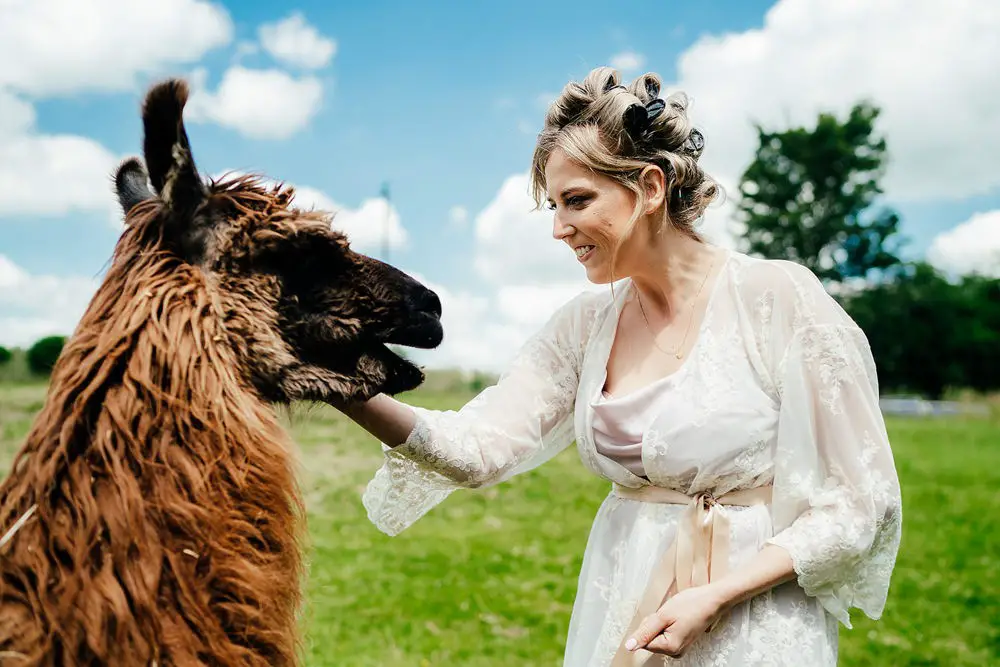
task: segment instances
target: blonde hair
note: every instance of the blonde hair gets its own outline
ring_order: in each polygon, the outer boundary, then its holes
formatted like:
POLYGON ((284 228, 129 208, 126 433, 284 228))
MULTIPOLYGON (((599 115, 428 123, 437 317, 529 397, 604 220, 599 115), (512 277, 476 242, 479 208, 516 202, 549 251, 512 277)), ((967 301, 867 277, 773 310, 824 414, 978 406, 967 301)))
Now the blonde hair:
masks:
POLYGON ((582 82, 569 82, 548 109, 543 130, 538 137, 531 168, 531 188, 537 207, 541 208, 546 201, 545 165, 554 151, 561 150, 573 161, 614 180, 634 193, 636 197, 635 209, 618 245, 629 236, 647 203, 647 194, 640 182, 641 172, 650 165, 657 165, 665 174, 665 202, 663 218, 655 232, 661 232, 667 224, 697 240, 702 240, 694 227, 707 207, 721 192, 720 186, 699 167, 698 162, 704 143, 701 133, 693 128, 686 114, 689 99, 681 92, 666 97, 664 111, 649 123, 648 130, 638 137, 633 137, 626 128, 625 113, 633 104, 645 105, 659 96, 661 81, 658 75, 648 72, 626 86, 622 85, 619 72, 609 66, 593 69, 582 82))

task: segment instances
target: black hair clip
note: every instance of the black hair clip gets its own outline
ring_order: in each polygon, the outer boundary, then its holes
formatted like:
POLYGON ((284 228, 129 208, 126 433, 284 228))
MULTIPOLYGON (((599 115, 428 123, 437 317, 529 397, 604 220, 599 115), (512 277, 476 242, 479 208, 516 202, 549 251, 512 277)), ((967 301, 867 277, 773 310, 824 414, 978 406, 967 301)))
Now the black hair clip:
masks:
POLYGON ((692 129, 687 139, 684 144, 685 151, 694 156, 700 156, 705 144, 704 137, 700 131, 696 129, 692 129))
POLYGON ((662 114, 666 105, 662 99, 656 98, 645 104, 634 103, 625 110, 623 117, 624 128, 635 143, 646 139, 652 122, 662 114))

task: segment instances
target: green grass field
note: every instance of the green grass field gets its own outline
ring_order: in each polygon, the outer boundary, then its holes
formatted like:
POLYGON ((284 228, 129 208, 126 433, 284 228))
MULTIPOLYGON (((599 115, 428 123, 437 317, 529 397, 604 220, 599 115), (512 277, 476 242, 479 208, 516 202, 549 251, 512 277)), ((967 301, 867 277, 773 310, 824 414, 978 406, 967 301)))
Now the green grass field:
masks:
MULTIPOLYGON (((300 449, 303 485, 309 511, 311 549, 306 619, 308 666, 551 666, 561 664, 561 652, 575 590, 577 573, 593 515, 609 488, 581 467, 572 448, 540 469, 494 489, 460 492, 404 533, 391 539, 378 532, 366 519, 359 495, 381 459, 377 442, 328 407, 302 407, 287 420, 300 449)), ((994 522, 1000 515, 1000 418, 984 419, 891 419, 889 428, 904 494, 904 537, 885 615, 878 623, 856 616, 854 631, 842 631, 841 664, 853 666, 938 665, 952 667, 1000 664, 1000 547, 994 522)), ((0 385, 0 469, 4 472, 44 399, 44 386, 37 384, 0 385)), ((466 392, 423 390, 405 398, 428 407, 456 407, 470 396, 466 392)))

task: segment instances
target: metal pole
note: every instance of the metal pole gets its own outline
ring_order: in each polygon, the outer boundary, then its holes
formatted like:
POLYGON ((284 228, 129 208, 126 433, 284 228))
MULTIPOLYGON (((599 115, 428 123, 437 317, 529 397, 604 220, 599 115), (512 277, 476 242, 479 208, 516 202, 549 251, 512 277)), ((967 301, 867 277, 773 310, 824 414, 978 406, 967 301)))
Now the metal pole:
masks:
POLYGON ((384 262, 389 262, 389 244, 390 222, 391 209, 390 206, 390 191, 388 182, 384 182, 380 193, 385 202, 385 213, 383 223, 382 246, 382 258, 384 262))

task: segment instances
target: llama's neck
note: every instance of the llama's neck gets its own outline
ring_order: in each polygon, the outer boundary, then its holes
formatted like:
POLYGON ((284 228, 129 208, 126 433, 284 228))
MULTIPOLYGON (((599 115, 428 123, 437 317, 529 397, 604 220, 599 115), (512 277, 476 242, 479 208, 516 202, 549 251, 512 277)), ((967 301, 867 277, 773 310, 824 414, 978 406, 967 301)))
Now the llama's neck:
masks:
POLYGON ((215 312, 201 273, 190 267, 174 265, 167 271, 149 271, 142 282, 130 274, 109 276, 66 346, 53 374, 47 400, 28 438, 24 452, 36 460, 39 486, 46 486, 66 472, 59 467, 79 458, 107 461, 124 456, 134 462, 148 461, 166 465, 178 450, 186 450, 196 465, 207 465, 221 457, 258 455, 287 460, 286 438, 272 409, 243 381, 219 315, 215 312))
POLYGON ((294 665, 296 611, 300 601, 301 558, 299 544, 301 508, 285 437, 272 410, 241 380, 235 356, 200 272, 162 254, 135 253, 115 263, 55 366, 48 397, 9 476, 0 485, 0 535, 31 507, 37 508, 0 555, 0 581, 23 581, 29 589, 7 588, 0 597, 0 648, 38 657, 38 664, 66 661, 83 664, 217 664, 294 665))

